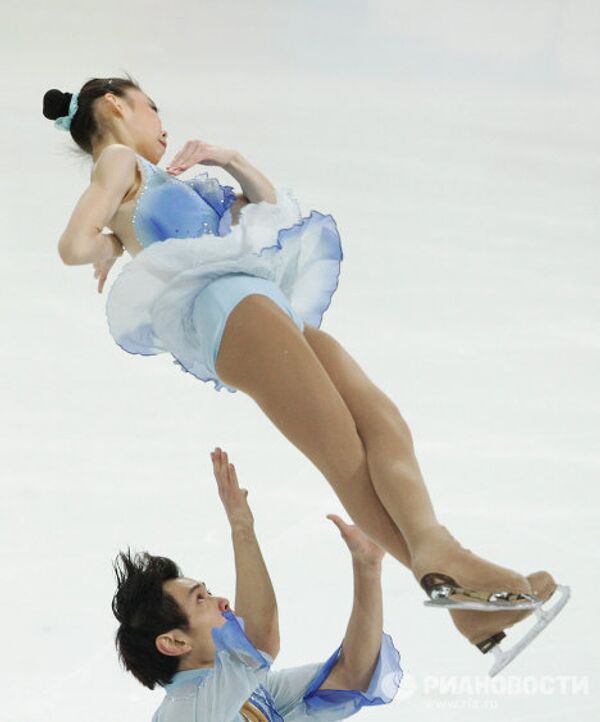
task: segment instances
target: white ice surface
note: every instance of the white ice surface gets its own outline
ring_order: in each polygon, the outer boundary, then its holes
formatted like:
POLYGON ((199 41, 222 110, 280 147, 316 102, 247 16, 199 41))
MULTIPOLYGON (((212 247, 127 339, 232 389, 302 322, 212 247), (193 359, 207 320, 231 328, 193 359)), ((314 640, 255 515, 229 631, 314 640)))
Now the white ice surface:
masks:
POLYGON ((1 722, 148 722, 163 693, 148 691, 118 666, 113 646, 111 558, 127 545, 176 558, 187 574, 207 581, 212 592, 234 597, 233 559, 227 523, 211 472, 209 450, 219 444, 229 452, 249 493, 258 535, 278 595, 282 645, 277 667, 325 659, 341 641, 352 604, 351 564, 347 549, 326 513, 346 514, 328 483, 246 395, 218 393, 173 366, 169 357, 142 358, 121 352, 109 335, 91 266, 66 267, 56 253, 57 240, 89 178, 89 163, 71 154, 72 140, 40 115, 46 89, 77 90, 87 78, 131 72, 158 104, 171 143, 164 163, 191 137, 237 148, 273 181, 293 188, 304 209, 333 213, 341 232, 345 254, 340 285, 321 326, 344 345, 374 381, 398 404, 413 431, 418 457, 439 515, 465 545, 484 556, 526 572, 545 568, 574 591, 562 615, 499 677, 514 686, 476 692, 491 663, 455 631, 445 613, 421 606, 423 594, 405 568, 388 555, 383 568, 385 626, 401 652, 406 679, 393 704, 360 712, 364 720, 588 720, 598 705, 598 534, 600 407, 599 361, 600 11, 595 0, 479 0, 287 2, 24 2, 2 9, 2 140, 1 371, 2 479, 0 491, 2 686, 1 722), (435 692, 448 679, 459 694, 435 692))

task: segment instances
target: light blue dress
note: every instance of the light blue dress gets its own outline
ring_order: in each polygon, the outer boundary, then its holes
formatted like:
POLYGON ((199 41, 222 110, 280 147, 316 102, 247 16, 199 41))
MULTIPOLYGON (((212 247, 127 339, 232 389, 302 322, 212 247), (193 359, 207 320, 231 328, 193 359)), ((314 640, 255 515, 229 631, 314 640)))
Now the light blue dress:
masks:
POLYGON ((339 657, 341 644, 325 662, 314 663, 274 671, 270 669, 273 659, 267 652, 256 649, 244 632, 244 620, 230 611, 225 611, 227 622, 220 628, 212 628, 212 636, 217 648, 214 667, 177 672, 170 684, 164 685, 166 694, 151 722, 243 722, 244 718, 239 711, 247 699, 261 711, 269 722, 322 722, 345 719, 365 706, 388 704, 394 699, 403 674, 400 664, 400 656, 390 635, 383 633, 378 661, 367 690, 318 690, 339 657))
POLYGON ((262 281, 262 287, 276 290, 284 308, 301 329, 304 322, 318 327, 337 287, 343 254, 336 224, 332 216, 314 211, 303 217, 297 201, 288 188, 276 188, 276 203, 251 203, 242 207, 238 224, 232 225, 230 207, 235 199, 234 189, 203 172, 188 180, 176 178, 138 154, 143 183, 137 198, 132 219, 133 229, 143 249, 124 266, 112 285, 107 297, 106 312, 110 332, 119 346, 129 353, 147 355, 169 352, 180 367, 203 381, 214 381, 216 391, 224 387, 232 393, 236 389, 221 382, 210 362, 215 350, 206 348, 211 342, 197 324, 195 302, 203 290, 214 281, 235 274, 249 287, 253 278, 241 279, 243 273, 262 281))

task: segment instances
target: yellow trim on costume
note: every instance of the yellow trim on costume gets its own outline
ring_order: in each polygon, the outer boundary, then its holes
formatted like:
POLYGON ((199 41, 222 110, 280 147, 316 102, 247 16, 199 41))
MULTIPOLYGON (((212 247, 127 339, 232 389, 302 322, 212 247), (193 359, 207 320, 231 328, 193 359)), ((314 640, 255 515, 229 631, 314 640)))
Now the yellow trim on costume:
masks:
POLYGON ((240 712, 244 718, 247 722, 268 722, 268 720, 262 712, 253 704, 249 701, 246 701, 242 707, 240 712))

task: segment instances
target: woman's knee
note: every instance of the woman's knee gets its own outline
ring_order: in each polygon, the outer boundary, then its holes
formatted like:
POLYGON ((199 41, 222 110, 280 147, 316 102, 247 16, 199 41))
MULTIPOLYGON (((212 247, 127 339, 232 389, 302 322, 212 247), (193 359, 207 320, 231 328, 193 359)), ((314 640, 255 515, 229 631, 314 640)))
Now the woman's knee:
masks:
POLYGON ((379 435, 384 431, 390 431, 406 440, 408 444, 412 444, 411 432, 396 403, 373 382, 341 344, 333 337, 320 329, 305 324, 305 337, 326 369, 351 411, 360 432, 368 436, 379 435))

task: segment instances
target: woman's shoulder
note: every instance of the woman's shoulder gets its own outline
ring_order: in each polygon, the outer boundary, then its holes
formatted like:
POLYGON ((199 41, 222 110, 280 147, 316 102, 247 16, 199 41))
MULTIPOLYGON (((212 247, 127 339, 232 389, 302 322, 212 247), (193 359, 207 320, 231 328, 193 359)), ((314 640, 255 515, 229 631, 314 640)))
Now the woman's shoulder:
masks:
POLYGON ((96 161, 93 165, 91 171, 92 177, 96 169, 105 169, 109 171, 122 169, 126 171, 135 168, 138 156, 132 148, 124 144, 117 143, 113 143, 106 146, 101 152, 96 161))

